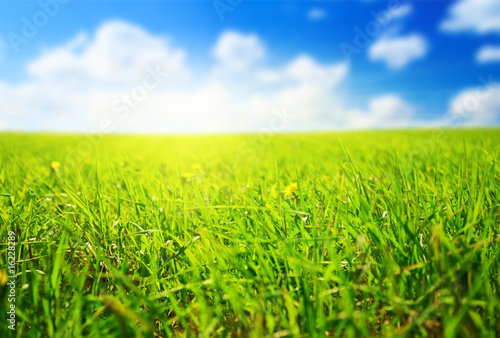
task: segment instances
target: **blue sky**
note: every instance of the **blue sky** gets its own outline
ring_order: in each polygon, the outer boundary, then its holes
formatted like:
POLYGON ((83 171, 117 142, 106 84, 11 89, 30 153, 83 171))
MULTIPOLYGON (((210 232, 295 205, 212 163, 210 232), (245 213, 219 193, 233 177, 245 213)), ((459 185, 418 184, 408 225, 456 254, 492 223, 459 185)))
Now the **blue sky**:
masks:
POLYGON ((247 1, 227 0, 203 1, 12 1, 0 1, 0 130, 112 132, 163 132, 167 133, 307 130, 496 125, 500 122, 500 2, 496 0, 420 1, 247 1))

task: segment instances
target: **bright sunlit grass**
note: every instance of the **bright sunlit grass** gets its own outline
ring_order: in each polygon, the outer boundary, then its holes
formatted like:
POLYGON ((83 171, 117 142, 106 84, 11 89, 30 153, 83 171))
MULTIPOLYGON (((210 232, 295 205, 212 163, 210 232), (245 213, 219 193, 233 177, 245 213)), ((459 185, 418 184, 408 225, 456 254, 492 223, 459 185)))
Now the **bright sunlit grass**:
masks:
MULTIPOLYGON (((2 239, 6 239, 8 230, 16 232, 17 335, 52 336, 203 336, 333 336, 400 335, 495 336, 500 332, 500 129, 436 132, 429 131, 278 135, 269 140, 258 136, 105 136, 101 144, 84 136, 0 134, 0 219, 2 239)), ((0 271, 2 293, 1 312, 7 311, 5 270, 0 271)), ((7 265, 7 246, 1 244, 0 266, 7 265)), ((0 337, 7 330, 2 322, 0 337)))

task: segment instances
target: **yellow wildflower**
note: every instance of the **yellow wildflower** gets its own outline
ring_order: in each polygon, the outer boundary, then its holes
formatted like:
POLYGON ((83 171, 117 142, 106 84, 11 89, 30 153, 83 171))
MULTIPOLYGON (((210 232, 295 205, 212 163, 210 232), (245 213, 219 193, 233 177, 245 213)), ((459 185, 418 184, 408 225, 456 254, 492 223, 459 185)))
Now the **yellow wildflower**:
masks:
POLYGON ((55 171, 57 171, 61 165, 59 162, 55 161, 54 160, 51 164, 51 169, 55 171))
POLYGON ((202 166, 200 164, 196 163, 192 165, 192 169, 195 170, 202 170, 202 166))
POLYGON ((297 197, 298 185, 297 183, 293 183, 286 187, 286 188, 284 192, 285 197, 291 198, 295 198, 297 197))
POLYGON ((181 173, 181 176, 183 180, 187 181, 191 179, 192 177, 193 179, 194 174, 190 172, 185 172, 181 173))
POLYGON ((8 277, 4 270, 0 270, 0 286, 2 286, 2 287, 6 285, 8 278, 8 277))

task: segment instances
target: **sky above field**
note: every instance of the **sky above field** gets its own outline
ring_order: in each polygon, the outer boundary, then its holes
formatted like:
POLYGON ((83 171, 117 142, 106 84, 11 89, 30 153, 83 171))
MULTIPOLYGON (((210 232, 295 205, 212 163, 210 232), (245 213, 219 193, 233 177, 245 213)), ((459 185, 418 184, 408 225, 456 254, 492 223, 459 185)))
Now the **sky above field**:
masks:
POLYGON ((178 133, 254 131, 258 132, 448 126, 492 126, 500 123, 500 0, 418 1, 261 1, 245 0, 183 1, 35 1, 3 0, 0 4, 0 130, 101 132, 178 133))

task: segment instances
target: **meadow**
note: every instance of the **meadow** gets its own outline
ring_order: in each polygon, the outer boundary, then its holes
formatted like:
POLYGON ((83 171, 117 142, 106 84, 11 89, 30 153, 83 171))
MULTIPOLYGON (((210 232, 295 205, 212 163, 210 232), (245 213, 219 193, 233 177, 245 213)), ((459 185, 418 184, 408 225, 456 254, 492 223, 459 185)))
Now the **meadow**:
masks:
POLYGON ((468 129, 462 130, 387 131, 262 135, 137 136, 123 135, 92 136, 8 133, 0 134, 0 283, 0 337, 93 337, 244 336, 256 337, 387 336, 500 336, 500 129, 468 129), (7 328, 8 294, 8 231, 15 233, 16 331, 7 328))

